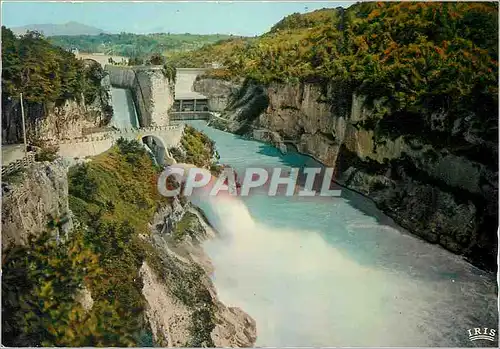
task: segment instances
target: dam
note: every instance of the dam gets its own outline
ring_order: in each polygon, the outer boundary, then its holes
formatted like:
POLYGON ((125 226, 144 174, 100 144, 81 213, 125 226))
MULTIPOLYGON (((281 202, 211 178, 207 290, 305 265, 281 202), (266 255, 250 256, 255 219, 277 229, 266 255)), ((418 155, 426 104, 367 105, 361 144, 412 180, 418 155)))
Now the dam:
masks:
POLYGON ((142 127, 157 126, 165 126, 169 125, 169 117, 168 113, 174 102, 174 83, 165 76, 162 66, 119 66, 107 64, 104 69, 109 74, 111 86, 115 88, 128 89, 137 113, 138 126, 142 127))
MULTIPOLYGON (((193 84, 197 77, 205 72, 209 68, 177 68, 175 83, 166 76, 162 66, 120 66, 107 64, 104 69, 109 75, 112 88, 128 89, 137 113, 137 126, 143 127, 154 126, 164 126, 169 124, 170 120, 208 119, 210 115, 207 97, 193 90, 193 84)), ((116 97, 122 99, 121 95, 116 97)), ((119 93, 114 90, 114 94, 119 93)))

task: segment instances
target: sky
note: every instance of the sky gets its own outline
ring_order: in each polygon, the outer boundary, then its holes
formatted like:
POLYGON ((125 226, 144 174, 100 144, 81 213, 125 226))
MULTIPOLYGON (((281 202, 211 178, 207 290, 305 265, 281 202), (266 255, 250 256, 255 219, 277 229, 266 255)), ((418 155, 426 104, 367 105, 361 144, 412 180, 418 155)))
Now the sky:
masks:
POLYGON ((313 2, 302 1, 298 2, 248 2, 244 1, 192 2, 183 1, 175 2, 134 2, 130 1, 116 2, 43 2, 2 1, 2 25, 9 27, 15 27, 30 24, 44 24, 48 23, 59 24, 74 21, 99 28, 111 33, 127 32, 138 33, 164 32, 177 33, 210 34, 218 33, 249 36, 260 35, 285 16, 295 12, 303 13, 327 7, 332 8, 340 6, 347 7, 354 2, 337 2, 333 1, 313 2))

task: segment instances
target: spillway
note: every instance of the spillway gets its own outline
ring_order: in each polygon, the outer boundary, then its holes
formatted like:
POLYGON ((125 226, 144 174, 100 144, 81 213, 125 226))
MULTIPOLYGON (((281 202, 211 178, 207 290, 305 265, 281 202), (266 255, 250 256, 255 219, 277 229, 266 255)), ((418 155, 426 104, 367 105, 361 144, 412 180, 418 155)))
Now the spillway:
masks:
POLYGON ((119 88, 112 87, 111 94, 112 92, 112 104, 114 113, 111 122, 111 126, 123 129, 124 128, 138 128, 139 126, 138 117, 135 106, 133 100, 131 91, 129 89, 119 88))

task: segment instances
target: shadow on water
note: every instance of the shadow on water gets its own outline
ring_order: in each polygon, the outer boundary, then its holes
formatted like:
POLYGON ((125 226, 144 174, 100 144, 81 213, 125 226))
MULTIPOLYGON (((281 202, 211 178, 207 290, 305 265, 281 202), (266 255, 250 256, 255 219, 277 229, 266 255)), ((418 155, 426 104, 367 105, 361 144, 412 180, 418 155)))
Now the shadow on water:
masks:
MULTIPOLYGON (((344 188, 341 197, 316 197, 303 200, 299 197, 270 197, 264 193, 241 198, 250 216, 248 225, 238 214, 230 213, 221 217, 241 243, 232 245, 223 245, 213 251, 214 260, 227 253, 218 265, 219 284, 227 294, 236 293, 234 300, 252 302, 250 309, 260 315, 261 336, 265 337, 266 320, 275 316, 280 331, 291 329, 317 334, 332 333, 332 328, 347 331, 338 326, 349 323, 365 332, 380 323, 390 329, 399 327, 398 333, 390 332, 390 336, 409 338, 408 343, 429 346, 477 346, 467 338, 467 328, 498 324, 497 288, 493 277, 438 246, 429 244, 409 234, 380 211, 370 199, 344 188), (306 283, 311 274, 317 282, 311 290, 301 289, 302 277, 306 283), (302 294, 307 307, 295 308, 293 304, 302 294), (263 300, 247 291, 261 286, 263 300), (325 319, 316 324, 305 315, 323 316, 326 312, 325 319), (299 326, 285 322, 290 319, 296 322, 303 318, 308 319, 299 326), (276 308, 269 309, 267 300, 275 297, 276 308), (222 280, 223 275, 236 282, 225 284, 222 280), (310 264, 310 271, 300 274, 299 270, 310 264), (372 321, 363 329, 362 318, 372 321), (326 328, 317 331, 314 327, 326 324, 326 328), (315 312, 314 301, 322 311, 315 312), (248 234, 239 234, 245 227, 248 234), (287 295, 294 299, 287 303, 287 295)), ((325 167, 311 157, 294 152, 283 154, 274 147, 207 127, 202 122, 194 125, 215 141, 223 162, 238 169, 260 164, 266 167, 325 167)), ((358 333, 347 333, 351 342, 358 333)), ((336 338, 323 343, 332 344, 336 338)), ((370 344, 380 343, 375 339, 370 344)), ((484 342, 476 344, 491 345, 484 342)))
MULTIPOLYGON (((390 217, 383 213, 369 197, 336 183, 341 189, 341 197, 347 204, 367 217, 373 219, 372 223, 357 226, 358 229, 336 229, 335 235, 321 236, 328 242, 340 247, 358 262, 371 267, 375 266, 401 272, 416 277, 435 280, 456 280, 467 277, 471 271, 492 280, 494 275, 479 269, 457 256, 445 250, 438 245, 432 244, 412 234, 400 226, 390 217), (398 235, 402 235, 406 238, 405 245, 398 249, 392 247, 398 240, 398 235), (372 229, 376 229, 376 233, 366 233, 372 229), (429 268, 428 264, 436 266, 429 268), (390 245, 392 248, 384 248, 390 245), (450 258, 454 262, 450 264, 450 258)), ((316 167, 326 169, 324 165, 311 156, 297 152, 289 147, 287 154, 282 154, 280 150, 267 144, 263 143, 259 147, 258 154, 278 158, 285 166, 294 167, 316 167)), ((331 198, 332 214, 336 198, 331 198)))

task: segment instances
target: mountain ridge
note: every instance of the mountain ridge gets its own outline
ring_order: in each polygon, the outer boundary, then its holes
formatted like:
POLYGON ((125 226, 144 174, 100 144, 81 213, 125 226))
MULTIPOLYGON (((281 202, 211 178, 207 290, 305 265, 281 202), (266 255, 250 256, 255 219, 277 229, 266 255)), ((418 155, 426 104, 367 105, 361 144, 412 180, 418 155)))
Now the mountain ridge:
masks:
POLYGON ((17 35, 23 34, 27 31, 36 31, 41 33, 45 36, 65 36, 88 35, 98 35, 106 32, 104 30, 78 22, 74 21, 69 21, 69 22, 61 24, 46 23, 42 24, 31 24, 23 26, 15 27, 10 29, 17 35))

